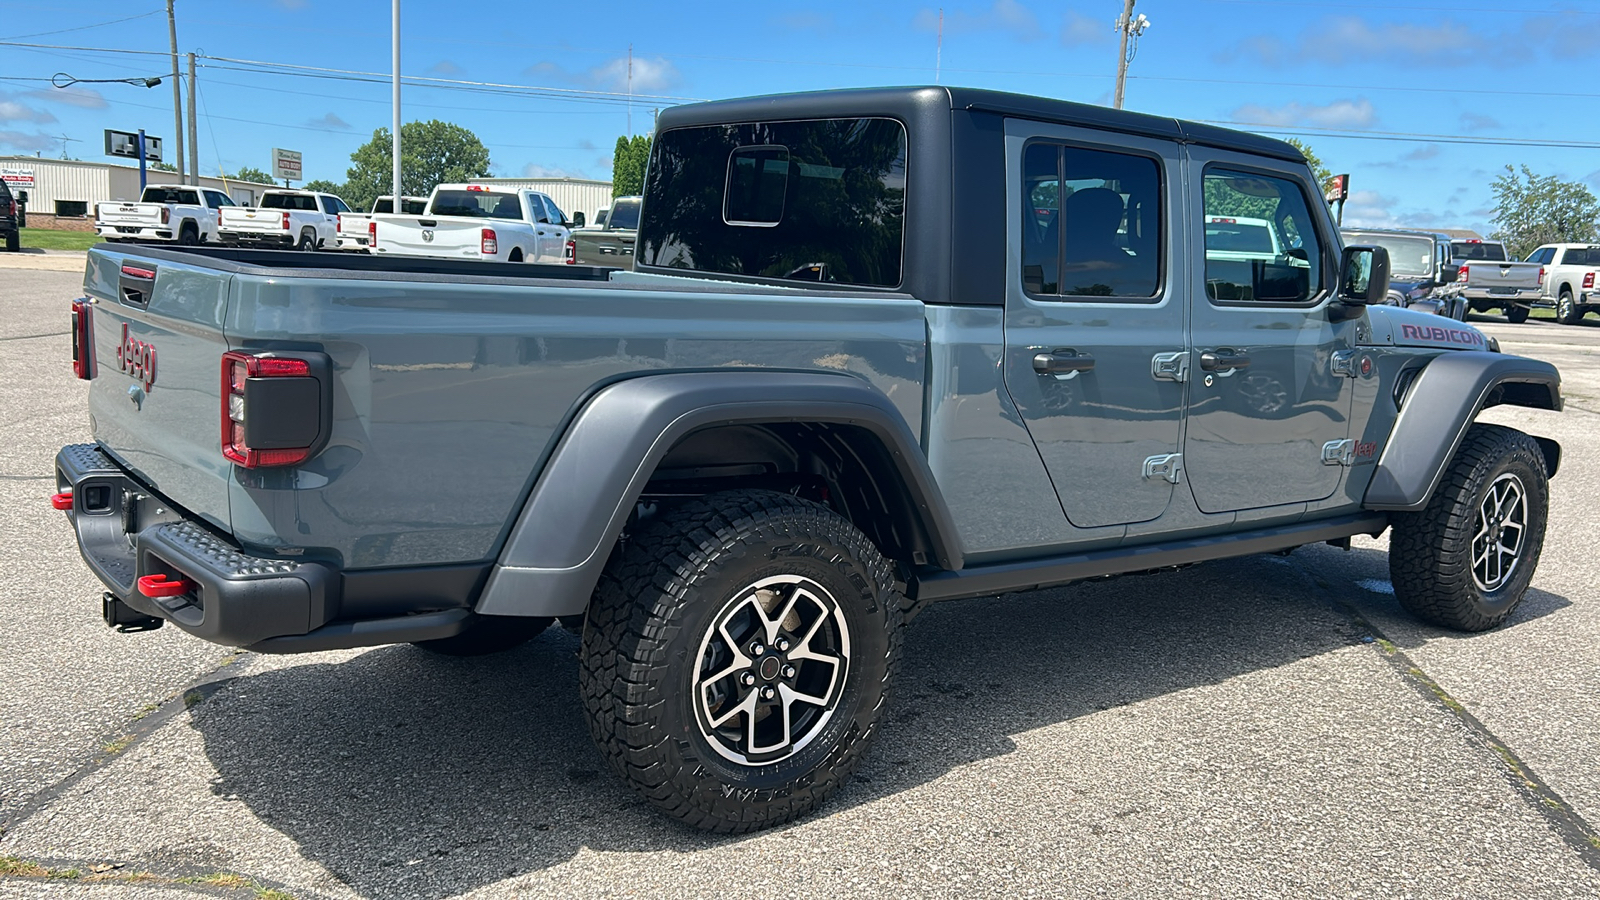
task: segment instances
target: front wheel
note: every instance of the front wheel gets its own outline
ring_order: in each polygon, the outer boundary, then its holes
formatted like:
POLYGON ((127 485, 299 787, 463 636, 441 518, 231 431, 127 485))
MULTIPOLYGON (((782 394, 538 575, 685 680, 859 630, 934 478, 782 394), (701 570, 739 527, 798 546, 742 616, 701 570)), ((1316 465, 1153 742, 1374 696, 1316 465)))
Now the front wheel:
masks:
POLYGON ((1520 306, 1512 306, 1507 309, 1505 313, 1508 322, 1514 324, 1520 324, 1525 322, 1529 316, 1530 310, 1528 307, 1520 306))
POLYGON ((875 735, 899 648, 900 597, 887 562, 858 528, 820 504, 779 493, 751 490, 710 495, 663 514, 615 552, 592 600, 583 636, 580 684, 592 735, 611 767, 660 810, 695 827, 716 832, 744 832, 789 822, 821 804, 851 775, 875 735))
POLYGON ((1419 512, 1394 515, 1389 553, 1391 580, 1400 604, 1414 615, 1436 625, 1466 631, 1483 631, 1502 624, 1524 597, 1541 553, 1548 508, 1548 483, 1543 452, 1532 438, 1517 430, 1497 425, 1473 424, 1428 504, 1419 512))
POLYGON ((20 244, 20 235, 19 231, 6 232, 5 241, 5 248, 7 252, 19 252, 20 244))
POLYGON ((1566 325, 1575 325, 1582 319, 1582 313, 1578 311, 1574 298, 1570 290, 1563 290, 1559 297, 1556 308, 1556 317, 1559 323, 1566 325))

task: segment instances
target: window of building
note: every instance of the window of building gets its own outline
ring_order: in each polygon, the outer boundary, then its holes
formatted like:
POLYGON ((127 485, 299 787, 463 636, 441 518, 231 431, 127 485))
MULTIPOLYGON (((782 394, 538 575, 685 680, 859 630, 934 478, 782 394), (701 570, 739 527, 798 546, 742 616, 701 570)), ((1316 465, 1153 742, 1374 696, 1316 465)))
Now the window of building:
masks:
POLYGON ((1159 163, 1150 157, 1037 142, 1025 147, 1023 165, 1022 280, 1027 292, 1046 296, 1152 298, 1159 293, 1163 261, 1161 177, 1159 163))
MULTIPOLYGON (((1293 304, 1311 301, 1322 289, 1323 251, 1303 188, 1291 179, 1261 174, 1209 169, 1203 179, 1204 206, 1203 219, 1206 229, 1205 278, 1208 298, 1221 303, 1246 302, 1293 304), (1257 236, 1255 241, 1241 241, 1238 234, 1248 229, 1257 236)), ((1423 264, 1430 260, 1427 244, 1424 240, 1423 264)))
POLYGON ((88 201, 78 201, 56 200, 54 204, 54 215, 61 217, 83 217, 87 215, 88 207, 88 201))

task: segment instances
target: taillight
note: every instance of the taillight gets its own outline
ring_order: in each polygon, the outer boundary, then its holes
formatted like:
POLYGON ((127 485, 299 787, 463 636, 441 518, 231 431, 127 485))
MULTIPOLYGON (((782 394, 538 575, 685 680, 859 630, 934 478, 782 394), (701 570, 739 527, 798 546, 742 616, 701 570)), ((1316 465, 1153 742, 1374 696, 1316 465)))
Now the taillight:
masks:
POLYGON ((1583 289, 1593 289, 1595 282, 1595 272, 1591 271, 1585 273, 1582 284, 1583 289))
MULTIPOLYGON (((309 399, 302 398, 302 404, 317 405, 316 392, 321 390, 311 376, 309 363, 301 359, 257 356, 231 350, 222 356, 221 379, 221 448, 224 456, 236 464, 249 468, 295 465, 309 458, 317 436, 315 427, 307 438, 304 432, 290 440, 306 440, 303 446, 252 447, 249 442, 247 391, 257 379, 299 378, 309 380, 312 393, 309 399)), ((292 399, 280 392, 271 396, 269 407, 276 411, 292 399)), ((320 417, 320 409, 296 410, 320 417)))
POLYGON ((496 255, 498 251, 497 238, 496 232, 492 229, 484 227, 481 231, 481 254, 488 256, 496 255))
POLYGON ((1461 283, 1467 283, 1470 278, 1470 265, 1462 265, 1460 268, 1457 281, 1461 283))
POLYGON ((570 239, 566 241, 564 253, 564 262, 570 265, 575 264, 575 240, 570 239))
POLYGON ((171 213, 169 208, 163 207, 160 214, 160 220, 163 225, 170 223, 170 217, 171 213))
POLYGON ((77 299, 72 302, 72 358, 73 370, 77 378, 84 380, 92 379, 94 374, 94 349, 92 341, 92 305, 88 299, 77 299))
POLYGON ((1542 287, 1545 275, 1545 269, 1542 265, 1539 270, 1538 275, 1537 284, 1542 287))
POLYGON ((286 211, 282 213, 281 225, 282 229, 287 231, 291 228, 290 213, 286 211))
POLYGON ((336 214, 336 231, 343 231, 342 214, 336 214))
POLYGON ((369 247, 376 248, 378 244, 377 233, 377 221, 369 221, 368 233, 369 235, 369 247))

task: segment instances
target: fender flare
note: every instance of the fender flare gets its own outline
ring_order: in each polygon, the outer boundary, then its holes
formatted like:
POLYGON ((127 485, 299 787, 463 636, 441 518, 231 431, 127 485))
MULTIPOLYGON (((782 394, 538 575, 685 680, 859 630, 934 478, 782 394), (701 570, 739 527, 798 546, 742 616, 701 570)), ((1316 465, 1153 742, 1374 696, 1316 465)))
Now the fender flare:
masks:
POLYGON ((866 430, 882 443, 916 506, 915 516, 926 533, 940 568, 960 569, 963 553, 953 520, 915 435, 884 393, 856 377, 843 374, 741 371, 650 374, 614 383, 597 391, 572 420, 542 469, 476 604, 476 612, 488 615, 575 615, 583 612, 613 546, 657 464, 680 439, 698 429, 729 424, 792 422, 848 424, 866 430))
MULTIPOLYGON (((1365 509, 1409 511, 1425 507, 1474 420, 1485 407, 1504 404, 1561 411, 1563 405, 1559 371, 1548 362, 1484 351, 1451 351, 1434 358, 1418 375, 1407 394, 1362 502, 1365 509)), ((1551 439, 1536 438, 1545 454, 1548 474, 1554 475, 1559 464, 1560 446, 1551 439)))

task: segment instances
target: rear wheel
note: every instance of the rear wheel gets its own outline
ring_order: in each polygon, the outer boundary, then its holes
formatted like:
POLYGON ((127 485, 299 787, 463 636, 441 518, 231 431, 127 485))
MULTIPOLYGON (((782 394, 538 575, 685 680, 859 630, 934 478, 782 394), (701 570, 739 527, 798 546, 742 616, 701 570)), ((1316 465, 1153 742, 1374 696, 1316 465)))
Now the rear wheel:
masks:
POLYGON ((858 528, 820 504, 772 491, 733 491, 700 498, 659 516, 614 554, 591 603, 583 637, 580 682, 592 735, 613 768, 658 809, 695 827, 718 832, 746 832, 791 821, 819 805, 850 777, 875 735, 899 648, 900 597, 887 562, 858 528))
POLYGON ((1581 320, 1583 315, 1576 305, 1573 295, 1570 289, 1563 288, 1559 296, 1556 308, 1556 318, 1561 324, 1572 325, 1576 324, 1581 320))
POLYGON ((1530 308, 1522 306, 1512 306, 1507 309, 1505 313, 1508 322, 1515 324, 1519 324, 1525 322, 1529 316, 1530 308))
POLYGON ((1473 424, 1434 494, 1421 512, 1395 514, 1389 552, 1391 578, 1398 601, 1412 614, 1433 624, 1465 631, 1483 631, 1501 624, 1523 599, 1540 556, 1548 508, 1548 485, 1543 454, 1535 440, 1518 430, 1496 425, 1473 424))
POLYGON ((309 229, 302 232, 296 249, 305 252, 315 251, 316 247, 316 239, 314 233, 309 229))
POLYGON ((5 240, 5 248, 7 252, 18 252, 20 247, 20 232, 15 230, 6 233, 5 240))
POLYGON ((520 248, 515 248, 510 251, 508 258, 508 262, 517 263, 523 261, 523 255, 520 248))
POLYGON ((200 244, 198 229, 191 223, 185 223, 181 228, 178 242, 180 245, 191 246, 200 244))
POLYGON ((536 637, 548 628, 553 620, 548 617, 478 616, 460 633, 448 638, 415 642, 415 646, 434 653, 451 656, 478 656, 510 650, 536 637))

